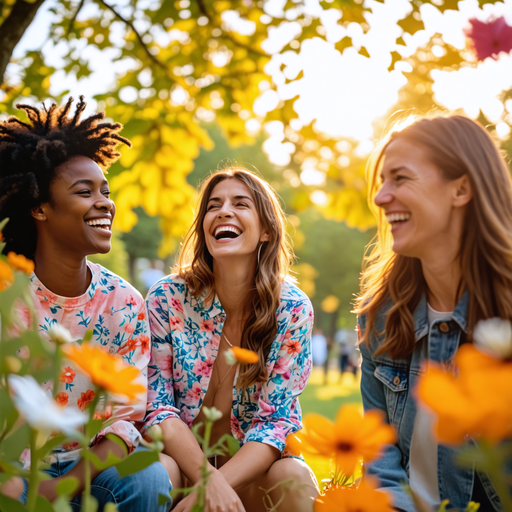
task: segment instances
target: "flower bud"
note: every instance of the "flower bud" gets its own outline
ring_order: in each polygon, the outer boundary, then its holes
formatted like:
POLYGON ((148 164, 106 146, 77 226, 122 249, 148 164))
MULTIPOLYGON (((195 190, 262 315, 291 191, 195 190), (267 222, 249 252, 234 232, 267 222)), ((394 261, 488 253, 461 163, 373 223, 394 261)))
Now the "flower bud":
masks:
POLYGON ((59 345, 63 345, 69 343, 73 341, 71 334, 68 329, 63 326, 59 324, 53 324, 48 331, 48 335, 53 342, 59 345))
POLYGON ((9 373, 16 374, 21 370, 22 364, 19 358, 18 358, 14 356, 6 356, 4 360, 5 362, 6 369, 7 369, 9 373))
POLYGON ((159 424, 152 426, 147 430, 147 436, 154 442, 158 442, 163 440, 163 432, 159 424))
POLYGON ((223 416, 222 412, 215 407, 207 408, 209 407, 203 407, 203 410, 205 418, 209 421, 214 422, 218 420, 223 416))
POLYGON ((508 358, 512 356, 512 326, 510 321, 497 318, 490 318, 492 319, 483 320, 477 323, 473 335, 477 348, 483 352, 493 357, 504 359, 508 358))

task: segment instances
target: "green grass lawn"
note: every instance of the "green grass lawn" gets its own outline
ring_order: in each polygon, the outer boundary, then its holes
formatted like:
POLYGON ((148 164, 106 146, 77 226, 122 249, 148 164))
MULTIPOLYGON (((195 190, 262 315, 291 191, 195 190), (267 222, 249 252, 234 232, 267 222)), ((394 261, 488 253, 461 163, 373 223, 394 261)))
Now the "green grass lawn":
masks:
MULTIPOLYGON (((318 369, 314 369, 310 379, 299 400, 301 405, 302 411, 304 418, 309 413, 318 413, 332 420, 335 419, 336 413, 341 405, 351 403, 356 403, 361 404, 361 397, 359 387, 359 379, 348 373, 344 374, 341 378, 338 372, 333 370, 329 371, 327 382, 324 382, 324 375, 322 370, 318 369)), ((323 458, 305 455, 305 460, 314 471, 319 482, 330 477, 330 461, 323 458)))

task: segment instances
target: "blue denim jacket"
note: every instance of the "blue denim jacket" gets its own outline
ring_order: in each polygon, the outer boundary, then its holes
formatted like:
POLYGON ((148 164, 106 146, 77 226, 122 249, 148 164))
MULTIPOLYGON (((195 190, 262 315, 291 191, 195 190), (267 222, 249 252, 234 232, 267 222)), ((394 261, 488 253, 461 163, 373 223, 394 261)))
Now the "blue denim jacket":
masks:
MULTIPOLYGON (((397 443, 387 447, 383 457, 368 466, 367 471, 380 479, 381 487, 393 493, 393 506, 408 512, 417 512, 410 496, 403 487, 409 483, 409 460, 412 435, 417 406, 414 391, 419 378, 425 371, 423 362, 429 359, 445 365, 449 365, 459 345, 462 332, 466 332, 468 294, 465 293, 455 308, 451 319, 435 320, 429 333, 426 295, 422 298, 414 313, 416 346, 411 356, 405 359, 393 359, 386 354, 375 355, 374 353, 384 338, 370 331, 368 344, 361 344, 360 348, 363 358, 361 388, 364 410, 379 408, 385 413, 387 421, 396 427, 397 434, 397 443)), ((455 449, 439 444, 438 451, 438 482, 441 501, 447 499, 450 503, 449 508, 465 509, 471 499, 475 473, 473 469, 461 468, 454 463, 455 449)), ((484 489, 495 508, 500 509, 500 501, 487 475, 479 473, 484 489)), ((384 331, 386 316, 391 305, 390 301, 381 308, 375 319, 375 331, 380 334, 384 331)), ((359 318, 359 327, 362 333, 366 327, 366 316, 362 314, 359 318)))

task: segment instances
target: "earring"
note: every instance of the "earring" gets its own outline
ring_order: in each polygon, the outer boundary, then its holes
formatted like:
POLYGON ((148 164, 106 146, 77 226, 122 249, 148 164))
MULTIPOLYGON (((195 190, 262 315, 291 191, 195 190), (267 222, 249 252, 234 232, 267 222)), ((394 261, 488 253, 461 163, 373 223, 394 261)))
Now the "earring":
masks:
POLYGON ((262 242, 260 246, 259 246, 257 259, 258 265, 260 264, 260 260, 261 250, 263 246, 263 244, 262 242))

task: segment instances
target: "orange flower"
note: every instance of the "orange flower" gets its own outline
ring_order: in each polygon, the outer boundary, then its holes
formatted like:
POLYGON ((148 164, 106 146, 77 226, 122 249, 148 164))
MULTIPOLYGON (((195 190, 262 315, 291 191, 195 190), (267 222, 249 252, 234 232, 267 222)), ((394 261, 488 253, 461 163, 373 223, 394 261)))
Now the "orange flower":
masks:
POLYGON ((377 490, 378 482, 375 477, 366 476, 361 482, 357 488, 355 486, 351 487, 338 486, 330 488, 325 494, 316 498, 314 505, 314 512, 390 512, 393 510, 389 496, 386 492, 377 490))
POLYGON ((467 435, 484 438, 494 443, 512 435, 512 410, 510 406, 512 399, 512 362, 501 360, 480 352, 474 345, 467 344, 460 348, 455 357, 455 365, 457 369, 457 375, 451 372, 445 371, 437 364, 430 362, 428 373, 421 377, 417 388, 418 396, 437 416, 435 432, 441 443, 454 444, 463 443, 467 435), (489 393, 490 388, 495 392, 489 393))
POLYGON ((95 396, 95 392, 92 390, 87 390, 85 393, 81 392, 81 399, 80 397, 77 401, 78 408, 83 411, 87 405, 88 404, 93 401, 95 396))
POLYGON ((5 289, 14 281, 14 277, 13 272, 11 266, 4 261, 0 259, 0 291, 5 289))
POLYGON ((389 424, 383 423, 383 412, 376 410, 367 411, 363 418, 358 405, 352 404, 340 407, 337 414, 335 423, 318 414, 309 414, 304 421, 304 428, 297 435, 302 442, 302 452, 335 459, 338 470, 345 475, 352 475, 360 459, 364 458, 366 463, 381 456, 385 444, 394 443, 395 436, 393 428, 389 424))
POLYGON ((241 347, 234 346, 225 352, 228 363, 232 365, 237 363, 246 364, 250 364, 258 362, 259 358, 257 354, 253 351, 241 348, 241 347))
POLYGON ((73 382, 74 379, 76 375, 76 373, 72 368, 68 366, 62 370, 60 378, 60 381, 68 384, 73 382))
POLYGON ((144 320, 146 316, 144 311, 141 311, 138 315, 138 320, 144 320))
POLYGON ((301 350, 300 342, 297 340, 288 340, 285 344, 286 350, 287 348, 287 353, 290 354, 297 355, 301 350))
POLYGON ((13 267, 24 272, 28 274, 32 273, 34 270, 34 263, 23 255, 19 254, 19 255, 11 251, 7 255, 8 260, 13 267))
POLYGON ((120 355, 124 355, 135 350, 137 345, 138 340, 133 338, 130 338, 124 345, 119 348, 117 353, 120 355))
POLYGON ((66 405, 68 402, 69 397, 67 393, 63 392, 61 392, 56 395, 55 399, 58 404, 62 406, 66 405))
POLYGON ((150 339, 148 336, 141 334, 139 340, 142 354, 149 353, 150 349, 150 339))
POLYGON ((136 399, 138 394, 146 391, 145 386, 137 382, 140 374, 139 370, 134 366, 126 365, 120 356, 107 354, 99 348, 84 343, 81 345, 69 344, 63 346, 63 353, 76 364, 83 373, 87 374, 93 383, 106 391, 119 397, 123 396, 132 399, 136 399))

